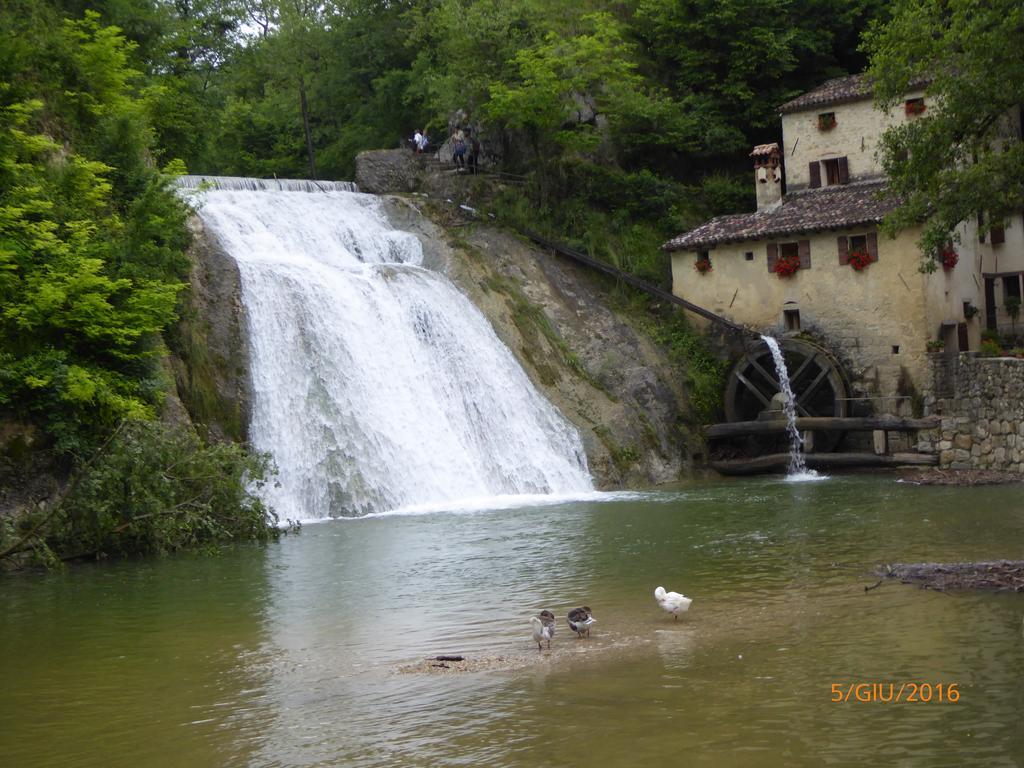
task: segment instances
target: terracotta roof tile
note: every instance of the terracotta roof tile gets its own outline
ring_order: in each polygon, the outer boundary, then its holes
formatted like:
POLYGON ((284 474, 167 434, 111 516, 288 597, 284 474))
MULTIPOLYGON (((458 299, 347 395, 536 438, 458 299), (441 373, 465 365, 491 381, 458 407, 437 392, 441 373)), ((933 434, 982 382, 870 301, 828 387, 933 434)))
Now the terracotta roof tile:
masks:
POLYGON ((776 208, 757 212, 719 216, 696 228, 671 239, 662 246, 665 251, 684 250, 696 250, 723 243, 763 239, 804 232, 846 228, 867 223, 878 223, 899 203, 894 197, 884 195, 885 181, 875 180, 803 191, 786 195, 781 205, 776 208))
POLYGON ((869 97, 872 91, 870 82, 865 73, 831 79, 813 89, 785 103, 779 108, 782 113, 794 112, 812 107, 843 103, 869 97))
MULTIPOLYGON (((873 92, 872 84, 866 72, 832 79, 809 91, 783 104, 779 109, 780 113, 788 113, 814 108, 851 102, 871 97, 873 92)), ((910 89, 915 90, 927 86, 931 81, 931 77, 920 77, 909 82, 910 89)))

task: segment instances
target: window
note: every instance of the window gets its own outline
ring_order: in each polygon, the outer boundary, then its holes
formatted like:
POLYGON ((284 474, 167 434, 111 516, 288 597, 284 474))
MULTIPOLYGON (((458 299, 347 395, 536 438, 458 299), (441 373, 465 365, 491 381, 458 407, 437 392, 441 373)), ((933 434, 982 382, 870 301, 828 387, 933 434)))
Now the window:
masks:
POLYGON ((826 186, 849 183, 848 158, 844 157, 834 158, 809 163, 809 188, 817 188, 822 186, 822 168, 824 168, 826 186))
POLYGON ((905 100, 905 112, 907 116, 915 116, 925 113, 926 107, 923 97, 905 100))
POLYGON ((799 259, 799 269, 807 269, 811 267, 810 240, 801 240, 796 242, 780 243, 767 243, 767 270, 772 273, 776 272, 777 262, 782 259, 799 259))
POLYGON ((1021 293, 1020 275, 1004 275, 1002 279, 1003 284, 1004 300, 1011 298, 1021 299, 1021 293))
POLYGON ((832 186, 840 183, 840 173, 839 162, 838 158, 823 161, 823 164, 825 172, 825 181, 827 186, 832 186))
POLYGON ((798 309, 784 309, 784 318, 785 326, 787 331, 801 331, 800 318, 800 313, 798 309))
POLYGON ((850 254, 860 251, 868 254, 872 263, 879 261, 876 232, 870 232, 862 235, 842 236, 837 238, 838 261, 841 266, 849 264, 850 254))
POLYGON ((817 126, 819 131, 829 131, 837 125, 835 114, 834 112, 829 112, 827 113, 818 114, 818 119, 817 126))
POLYGON ((754 254, 752 251, 749 251, 745 252, 745 260, 748 261, 753 261, 754 259, 754 254))
POLYGON ((892 354, 896 355, 899 354, 900 349, 899 345, 892 345, 891 350, 892 350, 892 354))

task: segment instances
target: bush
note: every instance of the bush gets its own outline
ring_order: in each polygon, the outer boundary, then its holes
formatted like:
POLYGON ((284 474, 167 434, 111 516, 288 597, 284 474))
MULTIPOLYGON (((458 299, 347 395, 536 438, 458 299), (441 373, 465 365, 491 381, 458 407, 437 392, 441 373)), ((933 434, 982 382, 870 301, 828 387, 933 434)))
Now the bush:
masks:
POLYGON ((983 357, 998 357, 1003 355, 1003 350, 1001 345, 996 341, 992 339, 984 339, 981 343, 979 353, 983 357))
POLYGON ((122 424, 101 452, 72 479, 67 495, 48 510, 35 509, 0 532, 0 558, 30 552, 42 563, 74 558, 163 554, 223 541, 268 540, 278 536, 277 517, 255 494, 272 472, 268 456, 250 453, 237 444, 205 445, 190 428, 149 421, 129 421, 122 424))

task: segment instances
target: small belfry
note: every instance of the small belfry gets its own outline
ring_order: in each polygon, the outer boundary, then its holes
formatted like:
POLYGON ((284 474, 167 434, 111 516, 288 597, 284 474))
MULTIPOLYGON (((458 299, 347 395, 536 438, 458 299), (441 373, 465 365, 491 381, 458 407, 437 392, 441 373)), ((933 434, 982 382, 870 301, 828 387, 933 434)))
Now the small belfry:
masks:
POLYGON ((782 170, 781 149, 778 143, 756 145, 750 155, 754 162, 757 208, 759 212, 771 209, 781 204, 783 193, 782 184, 783 174, 782 170))

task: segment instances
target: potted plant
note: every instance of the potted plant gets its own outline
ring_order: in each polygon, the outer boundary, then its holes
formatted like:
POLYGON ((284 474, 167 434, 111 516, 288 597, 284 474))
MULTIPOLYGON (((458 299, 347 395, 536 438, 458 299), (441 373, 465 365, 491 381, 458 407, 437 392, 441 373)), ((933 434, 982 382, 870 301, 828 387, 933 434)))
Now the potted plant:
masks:
POLYGON ((942 266, 945 271, 950 271, 958 264, 958 256, 955 250, 952 246, 949 246, 941 252, 940 259, 942 266))
POLYGON ((963 313, 966 320, 969 320, 975 317, 979 313, 980 309, 972 304, 968 303, 964 307, 963 313))
POLYGON ((781 256, 777 259, 774 272, 781 278, 789 277, 796 273, 800 268, 800 260, 799 256, 781 256))
POLYGON ((849 254, 849 260, 848 262, 855 271, 861 271, 867 268, 872 261, 871 255, 866 250, 855 250, 849 254))
POLYGON ((945 345, 944 341, 940 339, 935 340, 931 340, 926 343, 926 348, 929 353, 936 353, 944 351, 945 345))
POLYGON ((828 131, 835 127, 837 123, 834 113, 823 113, 818 116, 818 130, 823 131, 828 131))
POLYGON ((1021 306, 1021 298, 1016 296, 1009 296, 1004 301, 1004 309, 1007 315, 1011 318, 1012 332, 1016 334, 1015 324, 1018 317, 1019 317, 1021 306))
POLYGON ((695 271, 702 275, 706 274, 712 271, 712 265, 710 259, 706 258, 698 258, 694 264, 695 271))

